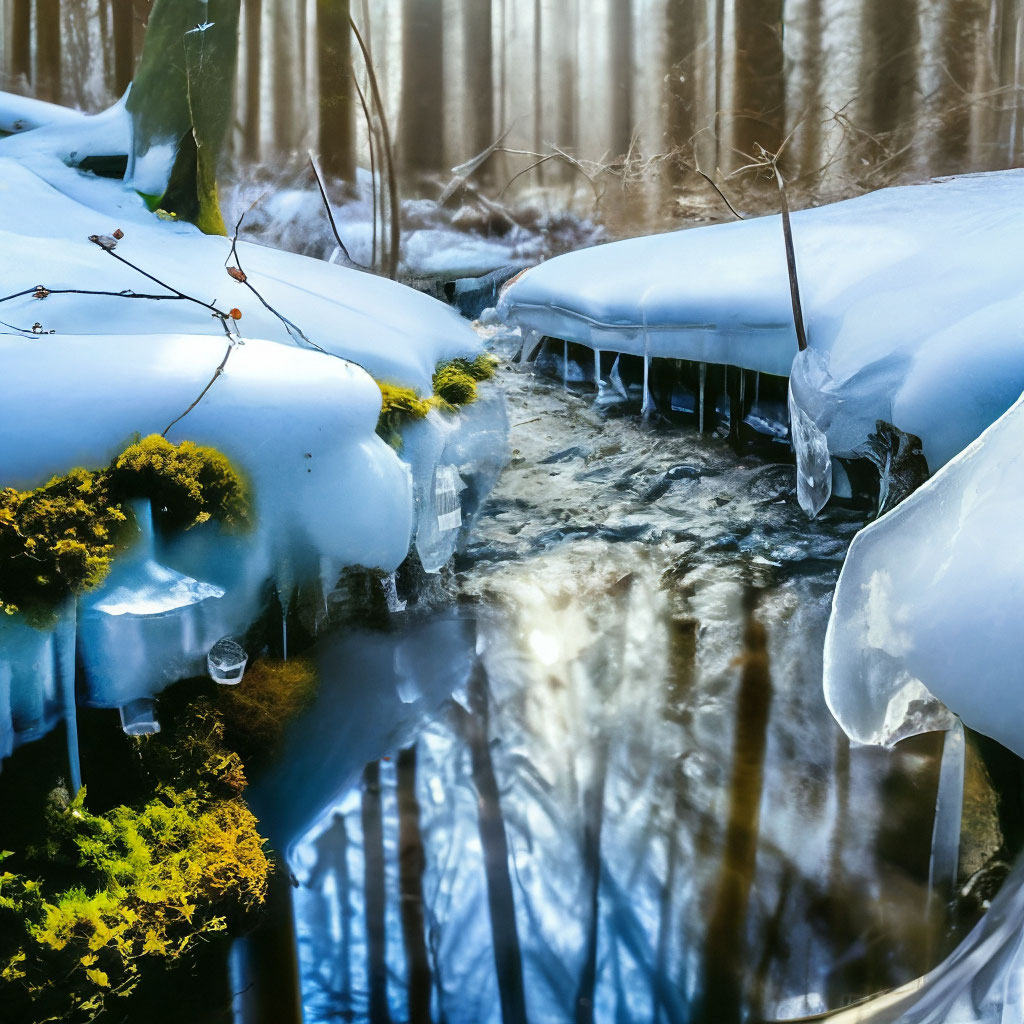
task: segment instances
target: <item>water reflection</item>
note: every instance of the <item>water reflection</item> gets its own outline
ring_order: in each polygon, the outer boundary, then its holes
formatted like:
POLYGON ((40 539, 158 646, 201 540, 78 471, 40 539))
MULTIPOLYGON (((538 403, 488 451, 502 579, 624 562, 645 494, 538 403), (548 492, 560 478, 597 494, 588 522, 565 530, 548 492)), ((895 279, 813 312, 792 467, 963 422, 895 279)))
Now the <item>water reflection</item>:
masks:
MULTIPOLYGON (((526 581, 508 604, 482 610, 482 652, 449 703, 405 722, 385 758, 375 758, 345 791, 326 800, 317 821, 294 846, 291 861, 303 885, 295 895, 306 1020, 587 1021, 739 1021, 742 1015, 813 1012, 907 980, 920 972, 927 889, 928 847, 939 747, 925 742, 896 754, 847 750, 822 712, 820 693, 792 685, 794 647, 819 645, 826 608, 792 622, 792 605, 737 584, 703 596, 704 622, 679 622, 650 571, 622 572, 621 555, 597 551, 568 581, 565 554, 552 553, 540 586, 526 581), (723 671, 710 675, 699 651, 723 626, 732 636, 723 671)), ((352 674, 349 662, 336 668, 369 692, 388 695, 393 678, 352 674)), ((433 654, 442 662, 464 658, 465 651, 437 646, 433 654)), ((400 636, 375 638, 381 646, 403 643, 400 636)))

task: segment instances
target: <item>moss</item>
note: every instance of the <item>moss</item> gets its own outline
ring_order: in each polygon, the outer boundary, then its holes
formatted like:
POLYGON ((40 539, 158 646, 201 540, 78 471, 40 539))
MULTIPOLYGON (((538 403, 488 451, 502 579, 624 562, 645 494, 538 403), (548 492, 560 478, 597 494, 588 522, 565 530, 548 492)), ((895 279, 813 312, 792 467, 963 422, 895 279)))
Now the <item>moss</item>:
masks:
POLYGON ((159 522, 169 528, 186 529, 212 518, 235 528, 246 526, 249 521, 249 503, 247 487, 228 459, 216 449, 199 446, 187 440, 175 445, 159 435, 150 435, 135 442, 113 461, 109 471, 111 490, 123 498, 150 497, 159 522))
POLYGON ((219 708, 225 722, 227 743, 247 761, 264 758, 278 745, 286 724, 310 703, 318 687, 318 677, 311 663, 303 659, 287 660, 261 659, 248 668, 241 685, 221 688, 219 708))
POLYGON ((376 430, 377 434, 396 450, 400 450, 402 445, 402 427, 409 421, 423 419, 438 403, 433 398, 423 399, 412 389, 389 383, 377 381, 382 397, 382 404, 376 430))
POLYGON ((388 383, 377 382, 382 394, 382 408, 376 432, 396 450, 401 450, 403 427, 407 422, 424 418, 433 407, 451 409, 470 404, 477 399, 477 383, 493 378, 499 361, 489 354, 482 354, 471 360, 460 358, 437 365, 432 380, 434 394, 429 398, 423 399, 412 389, 388 383))
POLYGON ((111 499, 107 475, 77 468, 63 476, 57 476, 33 491, 19 491, 9 487, 0 492, 0 608, 9 615, 20 611, 33 626, 48 626, 55 620, 57 608, 71 595, 96 587, 106 577, 118 542, 124 537, 125 516, 119 505, 111 499))
POLYGON ((5 1012, 13 1011, 12 1019, 31 1021, 88 1021, 102 1013, 113 997, 126 997, 136 988, 147 965, 180 961, 211 935, 225 931, 231 918, 242 916, 264 904, 271 867, 254 816, 241 798, 209 800, 196 791, 161 787, 153 798, 139 808, 119 806, 102 815, 88 811, 84 789, 71 801, 63 790, 54 791, 47 810, 46 848, 27 858, 23 872, 0 871, 0 978, 4 983, 5 1012), (62 871, 74 870, 78 880, 70 886, 55 887, 62 871))
POLYGON ((477 383, 493 378, 498 364, 495 358, 487 354, 481 354, 473 360, 459 358, 439 365, 433 376, 433 385, 435 393, 445 402, 454 407, 470 404, 477 399, 477 383))
POLYGON ((70 597, 99 586, 108 575, 113 557, 130 539, 123 502, 132 497, 150 497, 161 523, 173 528, 186 528, 212 518, 240 528, 249 521, 247 487, 222 453, 187 442, 175 445, 155 435, 136 441, 105 470, 74 469, 29 492, 10 488, 0 489, 0 612, 23 614, 29 623, 40 628, 54 624, 59 607, 70 597))

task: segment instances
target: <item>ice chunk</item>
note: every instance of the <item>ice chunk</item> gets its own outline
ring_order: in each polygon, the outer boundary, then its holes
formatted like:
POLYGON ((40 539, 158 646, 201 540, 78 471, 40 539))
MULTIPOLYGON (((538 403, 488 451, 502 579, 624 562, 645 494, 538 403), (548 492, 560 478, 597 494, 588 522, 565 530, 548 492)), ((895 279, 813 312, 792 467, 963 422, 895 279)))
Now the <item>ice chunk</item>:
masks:
POLYGON ((143 696, 152 696, 174 681, 200 673, 206 649, 223 630, 224 615, 220 606, 225 591, 211 584, 194 580, 156 561, 150 502, 143 500, 131 502, 140 535, 132 548, 115 560, 110 574, 101 588, 82 597, 79 618, 79 654, 85 674, 86 701, 95 707, 123 706, 143 696))
POLYGON ((1019 495, 1024 491, 1024 404, 1021 400, 946 467, 893 510, 861 531, 853 541, 837 587, 825 647, 825 695, 831 710, 851 738, 868 744, 952 725, 947 707, 969 725, 1024 757, 1024 705, 1019 698, 1017 676, 1024 657, 1024 633, 1018 628, 1024 602, 1024 544, 1020 543, 1019 495))
POLYGON ((161 728, 156 711, 156 701, 150 698, 137 698, 121 706, 119 710, 122 728, 125 733, 130 736, 137 736, 152 735, 160 732, 161 728))
POLYGON ((242 681, 248 658, 246 651, 237 641, 230 637, 223 637, 210 648, 207 657, 207 670, 211 679, 219 684, 236 685, 242 681))

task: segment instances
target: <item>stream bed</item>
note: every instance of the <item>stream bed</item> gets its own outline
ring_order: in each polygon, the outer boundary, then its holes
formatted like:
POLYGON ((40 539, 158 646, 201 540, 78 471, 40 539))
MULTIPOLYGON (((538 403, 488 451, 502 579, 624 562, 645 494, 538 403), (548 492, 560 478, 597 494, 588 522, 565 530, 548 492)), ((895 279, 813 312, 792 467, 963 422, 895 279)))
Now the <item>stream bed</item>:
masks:
MULTIPOLYGON (((673 428, 596 398, 593 389, 506 364, 498 380, 507 393, 512 458, 449 573, 394 617, 392 629, 323 643, 318 653, 325 692, 314 715, 317 725, 283 754, 277 804, 286 807, 305 1021, 443 1021, 447 1024, 760 1020, 820 1013, 907 981, 936 963, 977 916, 948 906, 954 880, 928 887, 943 737, 922 735, 889 750, 851 746, 826 709, 821 686, 821 653, 833 590, 848 545, 868 513, 831 506, 813 523, 797 507, 793 467, 731 449, 724 438, 673 428)), ((971 743, 967 743, 964 833, 951 855, 961 883, 980 870, 1000 845, 994 794, 971 743)), ((504 328, 481 328, 493 350, 509 359, 521 339, 504 328)))

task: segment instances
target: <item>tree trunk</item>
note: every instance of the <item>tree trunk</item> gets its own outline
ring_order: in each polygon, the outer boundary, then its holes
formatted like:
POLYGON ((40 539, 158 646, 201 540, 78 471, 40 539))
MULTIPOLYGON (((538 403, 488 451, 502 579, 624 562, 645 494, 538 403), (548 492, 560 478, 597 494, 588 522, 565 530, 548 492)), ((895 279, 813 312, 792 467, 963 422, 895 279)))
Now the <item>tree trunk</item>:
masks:
POLYGON ((11 32, 9 44, 9 64, 10 74, 13 80, 10 84, 16 88, 27 87, 31 76, 31 0, 13 0, 11 7, 11 32))
POLYGON ((609 113, 611 153, 616 156, 624 155, 629 151, 633 128, 633 80, 634 72, 633 49, 632 0, 612 0, 610 8, 610 25, 609 65, 612 78, 611 99, 609 113))
POLYGON ((364 851, 364 897, 369 985, 369 1000, 368 1017, 370 1024, 390 1024, 387 993, 385 859, 383 833, 383 820, 379 761, 366 764, 363 777, 362 820, 364 851))
POLYGON ((443 5, 436 0, 403 0, 402 44, 403 54, 402 62, 403 70, 400 136, 400 160, 405 173, 410 175, 441 170, 444 162, 443 132, 443 5))
POLYGON ((906 124, 913 110, 913 95, 917 77, 919 37, 917 0, 903 0, 895 4, 888 0, 870 0, 864 12, 867 23, 865 34, 864 66, 860 76, 866 90, 862 118, 864 128, 873 133, 889 133, 906 124))
POLYGON ((494 114, 492 15, 492 0, 473 0, 464 6, 466 86, 468 104, 470 151, 467 156, 481 152, 493 142, 496 136, 494 114))
POLYGON ((317 39, 319 82, 319 149, 322 166, 326 172, 348 181, 355 181, 355 129, 351 51, 350 0, 317 0, 317 39))
POLYGON ((111 6, 113 46, 113 81, 114 91, 118 96, 122 95, 130 83, 134 72, 135 54, 134 37, 135 5, 133 0, 112 0, 111 6))
POLYGON ((254 161, 259 160, 260 150, 260 112, 261 34, 262 0, 244 0, 245 22, 245 113, 243 151, 247 159, 254 161))
POLYGON ((60 0, 36 0, 36 77, 34 93, 37 98, 58 103, 61 99, 61 10, 60 0))
POLYGON ((704 953, 703 990, 695 1020, 704 1024, 738 1024, 743 1018, 743 982, 745 966, 745 934, 749 900, 755 873, 766 744, 772 688, 766 634, 763 625, 748 612, 736 713, 729 811, 717 884, 713 898, 704 953))
POLYGON ((969 170, 973 120, 976 112, 982 109, 982 105, 971 101, 975 90, 978 64, 987 57, 982 56, 981 45, 985 32, 989 5, 978 0, 950 0, 942 23, 941 42, 941 60, 944 71, 935 98, 939 127, 935 134, 936 148, 930 170, 934 173, 954 173, 969 170))
POLYGON ((399 830, 400 903, 404 945, 407 964, 408 1024, 430 1024, 431 974, 426 945, 423 899, 423 877, 426 861, 420 826, 420 810, 416 793, 416 746, 400 750, 397 761, 399 830))
POLYGON ((486 878, 495 964, 503 1024, 526 1024, 527 1016, 521 952, 515 916, 515 902, 509 870, 509 851, 498 786, 489 745, 489 696, 486 673, 482 663, 477 661, 468 685, 470 713, 455 703, 452 708, 471 753, 473 782, 478 794, 478 824, 486 878))
POLYGON ((563 148, 571 150, 578 145, 577 118, 577 80, 579 72, 579 17, 578 0, 562 0, 559 7, 560 31, 563 49, 558 58, 558 135, 554 141, 563 148))
POLYGON ((734 167, 746 163, 760 145, 770 153, 776 153, 781 146, 785 135, 785 95, 783 37, 783 0, 737 0, 734 5, 735 47, 735 70, 732 111, 732 148, 738 152, 731 154, 728 160, 734 167))
POLYGON ((274 95, 273 117, 274 149, 285 154, 291 154, 297 147, 299 133, 297 123, 297 93, 296 89, 298 60, 295 25, 285 0, 272 0, 274 17, 273 50, 273 73, 274 95))
POLYGON ((665 62, 666 142, 668 150, 677 154, 678 158, 671 163, 677 178, 682 177, 689 162, 693 157, 691 141, 696 130, 695 119, 695 108, 698 96, 697 85, 698 9, 701 5, 695 2, 684 3, 677 0, 668 0, 665 10, 665 62))

